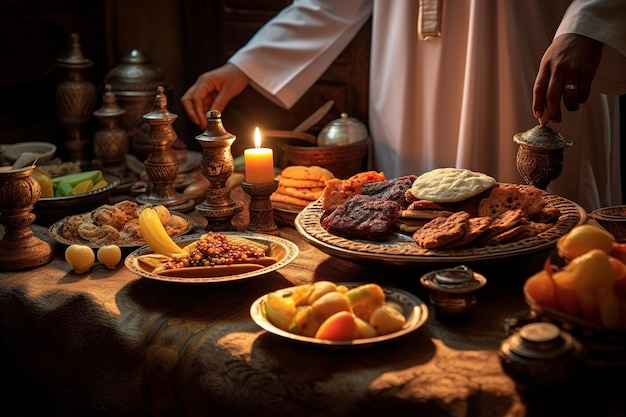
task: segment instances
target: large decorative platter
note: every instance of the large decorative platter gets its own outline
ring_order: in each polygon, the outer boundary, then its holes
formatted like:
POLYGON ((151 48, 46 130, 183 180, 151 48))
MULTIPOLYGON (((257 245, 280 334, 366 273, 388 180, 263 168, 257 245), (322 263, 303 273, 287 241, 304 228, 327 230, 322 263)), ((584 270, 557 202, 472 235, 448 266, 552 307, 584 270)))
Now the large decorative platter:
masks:
MULTIPOLYGON (((67 245, 76 244, 80 244, 88 246, 92 248, 99 248, 105 245, 111 244, 115 244, 122 248, 129 248, 138 247, 146 245, 145 240, 138 239, 132 240, 121 240, 113 242, 101 243, 94 243, 84 239, 74 239, 65 237, 62 232, 65 219, 64 218, 51 225, 48 230, 49 236, 58 242, 67 245)), ((188 233, 195 225, 194 220, 184 214, 172 211, 170 215, 180 217, 187 225, 171 237, 177 237, 188 233)))
MULTIPOLYGON (((299 252, 297 245, 283 238, 271 235, 243 232, 219 232, 226 235, 233 235, 243 237, 263 244, 269 246, 267 256, 272 256, 277 258, 277 262, 256 271, 249 272, 230 275, 207 277, 196 277, 192 278, 169 276, 164 276, 152 273, 150 269, 139 261, 138 257, 145 254, 153 253, 149 246, 144 246, 135 250, 126 257, 125 262, 125 266, 133 272, 145 278, 162 281, 192 284, 199 284, 220 283, 243 280, 261 276, 269 272, 277 270, 292 262, 297 256, 299 252)), ((203 233, 198 233, 179 237, 172 239, 180 245, 184 246, 200 238, 203 233)))
MULTIPOLYGON (((264 311, 264 303, 267 298, 267 294, 259 298, 251 305, 250 312, 253 321, 262 328, 272 334, 294 341, 317 346, 332 348, 350 348, 367 347, 389 341, 398 338, 414 331, 424 325, 428 318, 429 312, 427 305, 420 299, 414 295, 406 291, 390 287, 381 286, 385 294, 386 300, 394 302, 402 306, 404 315, 407 319, 405 325, 401 330, 390 334, 369 338, 357 339, 350 341, 332 341, 303 336, 279 329, 267 320, 264 311)), ((287 296, 292 293, 295 287, 289 287, 278 291, 279 295, 287 296)), ((337 285, 344 285, 351 289, 365 283, 351 283, 341 282, 337 285)))
POLYGON ((587 214, 583 208, 567 199, 550 193, 545 193, 544 198, 547 202, 560 210, 561 216, 553 227, 535 236, 516 242, 499 245, 445 251, 424 249, 415 243, 411 235, 398 232, 394 232, 389 240, 384 242, 376 242, 361 240, 352 240, 331 234, 321 226, 321 221, 325 213, 319 199, 305 207, 295 219, 295 228, 309 243, 328 254, 352 261, 368 263, 384 263, 404 266, 419 263, 453 263, 496 259, 536 252, 554 247, 558 238, 567 233, 575 226, 586 222, 587 214))

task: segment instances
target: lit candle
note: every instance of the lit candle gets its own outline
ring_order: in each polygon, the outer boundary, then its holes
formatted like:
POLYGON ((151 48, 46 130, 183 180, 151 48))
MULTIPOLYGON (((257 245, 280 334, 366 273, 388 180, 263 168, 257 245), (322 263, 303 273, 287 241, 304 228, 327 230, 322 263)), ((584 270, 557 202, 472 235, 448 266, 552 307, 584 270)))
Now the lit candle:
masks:
POLYGON ((247 182, 254 184, 262 184, 274 181, 274 175, 273 152, 271 148, 261 148, 261 136, 259 128, 256 126, 254 134, 254 140, 255 148, 244 150, 245 172, 247 182))

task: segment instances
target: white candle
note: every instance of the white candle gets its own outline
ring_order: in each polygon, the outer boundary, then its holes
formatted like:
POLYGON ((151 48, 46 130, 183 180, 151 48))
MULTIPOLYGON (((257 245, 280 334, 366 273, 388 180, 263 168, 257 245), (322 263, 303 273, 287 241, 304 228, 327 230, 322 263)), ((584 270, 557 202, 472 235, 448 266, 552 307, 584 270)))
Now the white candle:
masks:
POLYGON ((255 148, 248 149, 244 150, 245 171, 246 181, 253 184, 262 184, 274 181, 274 174, 273 151, 269 148, 261 148, 261 136, 259 128, 256 126, 254 134, 254 140, 255 148))

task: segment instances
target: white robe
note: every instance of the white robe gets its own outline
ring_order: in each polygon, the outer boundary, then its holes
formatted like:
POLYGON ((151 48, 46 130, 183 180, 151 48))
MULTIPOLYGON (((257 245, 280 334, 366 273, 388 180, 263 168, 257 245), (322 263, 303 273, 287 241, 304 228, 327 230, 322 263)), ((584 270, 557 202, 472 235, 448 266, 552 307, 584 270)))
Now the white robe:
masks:
MULTIPOLYGON (((287 108, 291 107, 323 73, 371 15, 372 27, 370 78, 369 131, 374 141, 373 168, 384 171, 389 178, 410 174, 419 174, 438 167, 462 167, 486 173, 503 182, 524 183, 516 167, 517 144, 513 142, 513 135, 538 125, 531 110, 533 84, 542 54, 557 33, 580 33, 606 42, 598 79, 615 94, 626 93, 626 27, 623 23, 626 10, 593 10, 599 15, 580 19, 580 13, 597 4, 614 4, 614 0, 576 0, 559 26, 570 0, 442 0, 442 37, 425 41, 417 40, 418 0, 296 0, 261 29, 230 61, 250 77, 255 88, 270 99, 287 108), (622 60, 621 66, 607 65, 609 59, 622 60), (616 22, 613 27, 605 22, 616 22)), ((595 90, 578 112, 563 111, 563 122, 550 126, 575 143, 564 151, 564 171, 549 187, 550 191, 576 202, 588 210, 607 205, 621 203, 618 96, 606 96, 595 90)))

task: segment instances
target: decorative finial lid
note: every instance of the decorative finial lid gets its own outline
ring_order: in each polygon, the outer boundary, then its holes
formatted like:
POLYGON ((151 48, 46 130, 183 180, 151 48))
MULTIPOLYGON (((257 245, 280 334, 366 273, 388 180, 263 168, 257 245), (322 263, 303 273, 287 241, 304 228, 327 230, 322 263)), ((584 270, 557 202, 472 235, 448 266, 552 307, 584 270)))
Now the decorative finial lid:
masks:
POLYGON ((111 85, 107 84, 105 87, 105 91, 103 95, 103 103, 101 108, 97 110, 92 113, 97 117, 113 117, 120 116, 126 113, 126 110, 120 108, 117 102, 116 97, 112 90, 111 85))
POLYGON ((143 115, 143 118, 149 121, 161 121, 167 123, 167 122, 171 123, 179 116, 175 114, 170 112, 167 108, 167 98, 164 92, 164 86, 157 86, 157 93, 154 102, 154 109, 149 113, 143 115))
POLYGON ((69 46, 65 53, 57 59, 58 66, 65 68, 88 68, 93 66, 93 61, 84 57, 79 40, 79 35, 74 32, 71 36, 71 41, 69 46))

